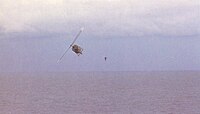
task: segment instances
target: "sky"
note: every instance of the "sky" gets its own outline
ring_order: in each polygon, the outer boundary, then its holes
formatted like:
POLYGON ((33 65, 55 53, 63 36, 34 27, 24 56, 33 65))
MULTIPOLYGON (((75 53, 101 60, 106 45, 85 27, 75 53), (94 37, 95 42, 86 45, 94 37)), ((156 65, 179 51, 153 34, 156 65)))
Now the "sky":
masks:
POLYGON ((200 37, 200 0, 44 0, 19 0, 15 1, 11 0, 0 0, 0 56, 0 72, 41 72, 45 71, 52 72, 79 71, 139 71, 172 70, 200 70, 200 37), (78 56, 70 50, 59 64, 56 62, 70 44, 82 26, 86 29, 83 32, 76 43, 84 49, 83 55, 78 56), (103 61, 106 55, 108 61, 103 61))

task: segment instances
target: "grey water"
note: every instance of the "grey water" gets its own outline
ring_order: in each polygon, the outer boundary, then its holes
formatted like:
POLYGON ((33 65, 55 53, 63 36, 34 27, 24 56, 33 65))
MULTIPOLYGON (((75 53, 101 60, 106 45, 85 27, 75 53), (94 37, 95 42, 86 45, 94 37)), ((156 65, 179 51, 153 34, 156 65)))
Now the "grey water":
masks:
POLYGON ((200 72, 194 72, 190 71, 178 72, 172 72, 86 72, 48 73, 0 73, 0 114, 200 114, 200 72))

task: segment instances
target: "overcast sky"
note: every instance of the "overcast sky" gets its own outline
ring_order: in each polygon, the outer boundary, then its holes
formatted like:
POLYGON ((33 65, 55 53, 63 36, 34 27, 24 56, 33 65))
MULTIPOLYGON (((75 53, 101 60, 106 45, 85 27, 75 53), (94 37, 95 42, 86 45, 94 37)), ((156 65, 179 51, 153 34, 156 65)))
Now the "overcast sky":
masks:
POLYGON ((200 70, 200 40, 199 36, 200 32, 200 0, 15 0, 0 0, 0 7, 0 71, 19 71, 17 72, 39 71, 112 71, 165 70, 200 70), (79 57, 70 51, 66 54, 61 63, 57 64, 57 61, 64 51, 70 44, 81 27, 85 27, 85 31, 81 35, 77 42, 84 50, 83 55, 79 57), (108 58, 106 62, 104 60, 104 55, 108 58))

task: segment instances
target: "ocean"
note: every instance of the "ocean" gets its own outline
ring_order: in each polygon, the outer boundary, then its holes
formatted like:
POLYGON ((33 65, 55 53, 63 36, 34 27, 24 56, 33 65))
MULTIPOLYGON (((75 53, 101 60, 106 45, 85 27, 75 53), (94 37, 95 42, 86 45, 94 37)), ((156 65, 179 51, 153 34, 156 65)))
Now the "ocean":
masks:
POLYGON ((168 71, 159 72, 153 71, 151 72, 66 72, 58 73, 54 72, 38 73, 0 73, 0 114, 200 114, 200 72, 186 71, 168 71))

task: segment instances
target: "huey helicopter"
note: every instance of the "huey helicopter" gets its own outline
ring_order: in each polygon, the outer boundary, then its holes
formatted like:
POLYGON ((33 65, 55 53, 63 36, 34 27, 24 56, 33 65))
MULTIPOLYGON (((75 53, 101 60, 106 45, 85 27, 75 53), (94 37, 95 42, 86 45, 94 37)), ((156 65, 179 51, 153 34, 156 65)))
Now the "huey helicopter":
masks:
POLYGON ((83 31, 84 29, 85 28, 81 28, 80 30, 73 41, 69 47, 70 48, 67 48, 63 55, 62 55, 58 61, 59 63, 61 61, 64 56, 68 51, 72 46, 72 51, 74 52, 79 56, 81 53, 82 55, 83 48, 82 48, 79 46, 73 43, 75 43, 75 42, 83 31))

